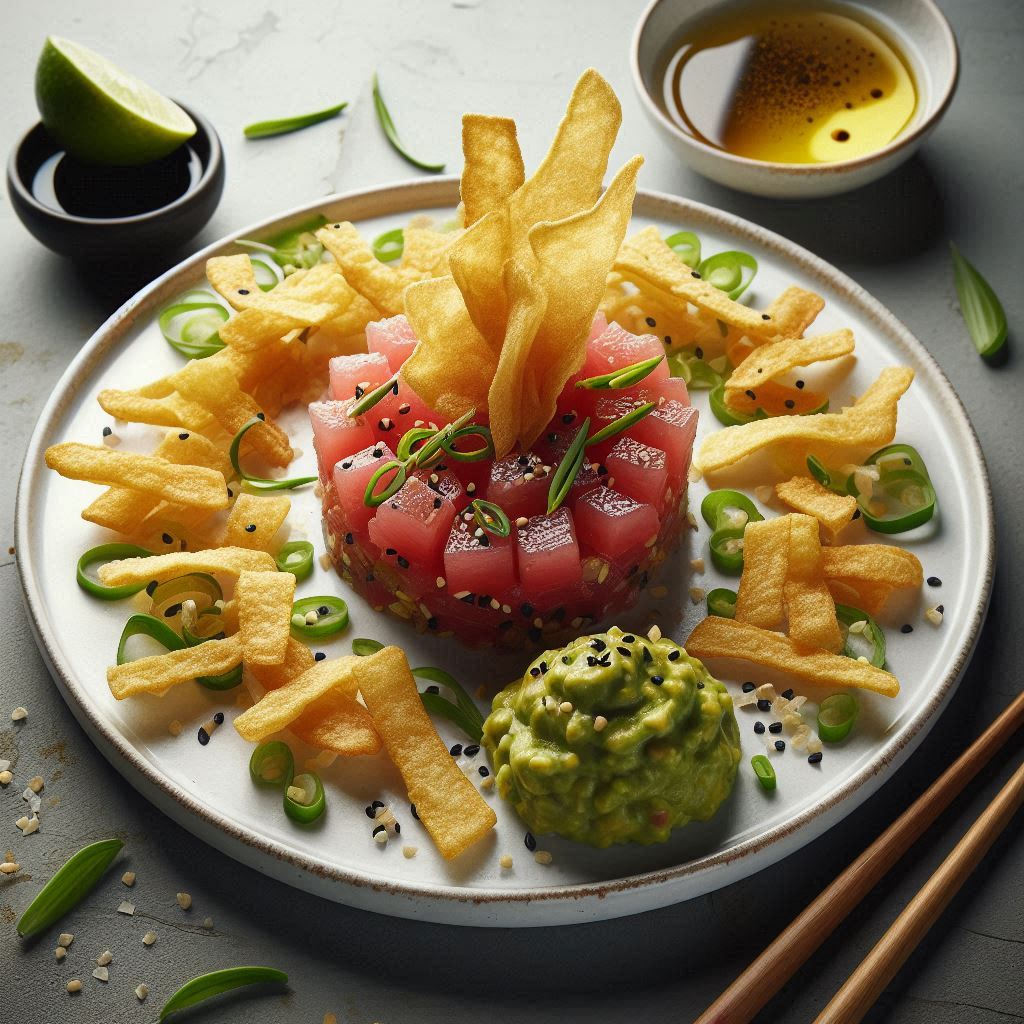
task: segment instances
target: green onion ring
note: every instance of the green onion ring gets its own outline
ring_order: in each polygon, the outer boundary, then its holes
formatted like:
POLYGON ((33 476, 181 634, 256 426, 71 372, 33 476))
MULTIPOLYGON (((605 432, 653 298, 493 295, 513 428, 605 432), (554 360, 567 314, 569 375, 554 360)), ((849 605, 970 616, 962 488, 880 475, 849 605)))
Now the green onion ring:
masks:
POLYGON ((842 626, 847 627, 844 631, 844 648, 842 652, 845 656, 855 659, 859 656, 849 644, 849 626, 855 622, 864 621, 866 625, 862 635, 872 648, 869 660, 872 665, 879 668, 884 668, 886 657, 886 642, 884 633, 875 620, 865 612, 857 608, 837 603, 835 609, 837 619, 842 626))
POLYGON ((760 784, 765 791, 774 791, 777 786, 777 777, 774 768, 769 759, 766 755, 760 754, 751 758, 751 765, 760 784))
POLYGON ((378 652, 383 649, 384 645, 378 641, 368 638, 355 638, 352 642, 352 651, 354 655, 362 657, 369 656, 378 652))
POLYGON ((407 478, 407 465, 396 460, 388 460, 374 472, 365 489, 363 500, 367 507, 376 508, 395 495, 405 483, 407 478), (376 487, 383 477, 390 472, 394 474, 382 491, 377 492, 376 487))
POLYGON ((421 447, 414 456, 413 466, 426 468, 434 459, 442 457, 441 453, 457 432, 469 423, 477 410, 471 409, 451 423, 437 431, 434 437, 421 447))
POLYGON ((158 318, 158 326, 166 342, 182 355, 189 359, 205 358, 224 348, 224 342, 219 338, 218 328, 229 319, 230 314, 213 293, 202 290, 194 290, 187 293, 177 302, 162 310, 158 318))
POLYGON ((617 369, 605 374, 584 379, 576 382, 575 387, 583 389, 620 389, 632 387, 647 377, 666 357, 662 354, 617 369))
POLYGON ((278 571, 292 573, 298 582, 304 580, 312 574, 314 566, 314 549, 313 544, 307 541, 291 541, 282 546, 276 557, 276 564, 278 571))
POLYGON ((820 704, 817 719, 819 737, 823 742, 832 743, 839 742, 849 736, 859 712, 858 701, 849 693, 837 693, 825 698, 820 704))
POLYGON ((348 625, 349 619, 348 606, 344 600, 335 596, 313 596, 300 599, 293 604, 291 630, 297 638, 308 639, 327 637, 341 631, 348 625), (307 614, 313 611, 318 611, 318 620, 314 623, 308 623, 304 621, 307 614), (327 608, 327 614, 320 613, 319 608, 327 608), (299 624, 298 618, 304 620, 299 624))
POLYGON ((724 618, 735 619, 736 603, 737 595, 735 591, 727 588, 715 588, 707 592, 706 599, 708 614, 724 618))
POLYGON ((285 788, 283 803, 284 810, 287 816, 299 824, 310 824, 322 816, 326 807, 324 789, 320 776, 314 772, 304 772, 293 777, 285 788))
POLYGON ((697 235, 689 231, 679 231, 665 238, 665 242, 688 267, 695 268, 699 265, 701 254, 701 242, 697 235))
POLYGON ((404 231, 401 227, 385 232, 376 237, 371 244, 374 255, 380 261, 385 263, 394 261, 403 255, 404 247, 404 231))
POLYGON ((447 455, 454 461, 468 463, 482 461, 494 457, 495 451, 492 435, 488 427, 483 425, 471 424, 454 432, 449 440, 442 446, 447 455), (481 437, 484 443, 481 447, 467 451, 462 451, 455 448, 455 444, 461 439, 468 437, 481 437))
POLYGON ((253 750, 249 764, 249 770, 252 781, 259 787, 283 789, 290 783, 294 770, 294 758, 290 747, 282 741, 276 740, 262 743, 253 750))
POLYGON ((239 461, 239 450, 242 439, 248 431, 257 425, 266 421, 262 414, 258 414, 243 424, 234 437, 229 448, 229 457, 233 468, 245 487, 253 491, 262 492, 292 489, 316 481, 319 477, 313 476, 280 479, 272 479, 257 477, 247 474, 241 467, 239 461))
POLYGON ((437 429, 425 427, 417 427, 407 431, 400 440, 396 453, 398 459, 403 462, 408 462, 413 455, 413 445, 421 441, 425 441, 438 433, 437 429))
POLYGON ((138 613, 129 617, 124 626, 118 645, 116 655, 116 665, 123 665, 129 660, 126 655, 126 646, 129 639, 137 635, 145 635, 153 639, 168 651, 176 651, 184 649, 186 643, 173 629, 160 619, 144 613, 138 613))
POLYGON ((747 290, 757 274, 758 266, 756 259, 748 253, 740 251, 725 251, 703 260, 696 269, 702 278, 726 293, 731 299, 736 300, 747 290))
POLYGON ((481 528, 498 537, 509 537, 511 530, 511 523, 508 516, 499 505, 482 499, 474 499, 471 503, 474 519, 481 528))
POLYGON ((97 546, 88 550, 79 558, 76 569, 76 578, 79 586, 92 596, 105 600, 120 600, 132 596, 145 588, 146 584, 130 584, 113 587, 107 587, 88 576, 86 570, 94 565, 128 558, 153 556, 153 552, 135 545, 124 543, 110 543, 97 546))

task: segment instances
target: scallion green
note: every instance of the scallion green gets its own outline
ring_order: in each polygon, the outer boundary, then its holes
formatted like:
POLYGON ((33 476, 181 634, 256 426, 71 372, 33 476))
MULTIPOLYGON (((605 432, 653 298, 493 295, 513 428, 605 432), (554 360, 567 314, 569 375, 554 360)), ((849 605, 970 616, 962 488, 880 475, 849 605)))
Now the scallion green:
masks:
POLYGON ((372 91, 375 109, 377 117, 386 137, 391 145, 407 162, 420 169, 435 173, 443 171, 445 167, 445 163, 428 163, 415 157, 406 149, 399 136, 393 120, 381 94, 378 77, 375 72, 372 81, 372 91))
POLYGON ((1002 304, 987 281, 970 262, 963 257, 956 246, 951 241, 950 246, 954 269, 955 284, 962 315, 979 354, 986 359, 992 358, 1004 347, 1007 336, 1007 320, 1002 304))
POLYGON ((348 106, 348 102, 343 102, 316 112, 277 119, 256 122, 246 126, 243 131, 246 138, 255 139, 272 137, 297 131, 336 117, 348 106))
POLYGON ((288 980, 288 975, 277 969, 259 966, 241 966, 215 971, 195 978, 183 985, 165 1004, 160 1012, 159 1021, 162 1022, 170 1015, 212 997, 241 987, 259 984, 269 984, 284 985, 288 980))
POLYGON ((278 479, 263 478, 252 475, 243 470, 240 464, 239 450, 242 440, 247 432, 254 427, 266 421, 261 414, 253 417, 242 425, 232 440, 229 450, 229 457, 231 464, 244 488, 252 491, 263 492, 292 489, 316 481, 318 476, 312 476, 278 479))

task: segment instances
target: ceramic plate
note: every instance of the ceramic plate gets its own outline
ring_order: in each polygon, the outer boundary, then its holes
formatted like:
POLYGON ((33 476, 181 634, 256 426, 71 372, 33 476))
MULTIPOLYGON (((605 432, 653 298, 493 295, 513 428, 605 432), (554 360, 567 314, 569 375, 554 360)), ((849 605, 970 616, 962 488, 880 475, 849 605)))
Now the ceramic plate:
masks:
MULTIPOLYGON (((76 515, 97 492, 93 485, 66 481, 44 469, 44 447, 64 439, 98 442, 109 420, 94 400, 101 387, 133 388, 181 365, 157 329, 156 315, 175 295, 203 283, 206 258, 234 251, 230 240, 210 246, 148 286, 105 323, 71 364, 43 412, 29 446, 18 495, 17 541, 21 578, 41 650, 72 712, 125 780, 200 839, 272 877, 347 904, 388 914, 451 923, 493 926, 553 925, 630 914, 694 897, 763 869, 823 833, 879 788, 924 737, 957 685, 980 630, 990 593, 994 540, 987 476, 976 437, 951 385, 927 352, 892 315, 845 276, 791 242, 731 215, 675 197, 643 192, 636 197, 634 230, 653 222, 669 230, 690 229, 701 235, 706 253, 737 247, 754 253, 762 269, 745 301, 763 307, 788 284, 799 283, 824 295, 827 304, 814 330, 852 327, 857 340, 857 366, 838 388, 836 404, 863 390, 884 364, 910 364, 918 377, 900 405, 898 439, 918 447, 930 468, 941 506, 933 525, 909 543, 941 585, 888 617, 889 663, 904 687, 895 701, 865 694, 858 728, 847 743, 827 749, 818 768, 792 749, 774 757, 780 788, 766 797, 749 768, 749 757, 764 750, 749 709, 738 711, 744 754, 734 794, 712 821, 683 828, 665 845, 594 850, 546 836, 540 843, 554 855, 551 865, 538 865, 524 846, 524 825, 492 794, 499 821, 493 835, 453 863, 445 864, 409 811, 398 775, 383 756, 336 763, 324 772, 330 809, 318 827, 302 832, 280 813, 279 795, 252 787, 247 770, 249 748, 228 725, 203 748, 196 742, 197 727, 219 707, 236 714, 231 697, 184 685, 163 697, 114 702, 104 682, 129 605, 92 600, 74 584, 74 564, 82 551, 109 538, 76 515), (374 844, 364 806, 375 798, 393 805, 402 826, 401 843, 374 844), (941 601, 946 609, 941 628, 933 628, 920 615, 925 605, 941 601), (175 717, 186 725, 181 737, 170 737, 166 724, 175 717), (402 857, 402 842, 419 848, 414 859, 402 857), (515 858, 511 871, 498 867, 504 852, 515 858), (915 624, 912 634, 899 633, 902 621, 915 624)), ((335 576, 319 567, 299 594, 339 593, 350 602, 352 627, 322 648, 331 656, 348 652, 351 637, 368 636, 405 646, 412 663, 440 665, 474 689, 480 682, 503 683, 522 672, 527 658, 468 652, 452 641, 418 636, 398 620, 375 614, 335 576)), ((251 238, 278 232, 320 210, 333 220, 355 220, 368 237, 404 223, 416 212, 447 219, 458 198, 456 180, 414 182, 326 199, 237 233, 251 238)), ((688 587, 736 585, 709 572, 691 582, 690 559, 706 553, 707 530, 701 525, 661 567, 667 595, 651 598, 621 624, 636 628, 656 606, 664 630, 681 641, 705 610, 689 600, 688 587)), ((292 538, 310 538, 321 552, 319 501, 308 487, 293 494, 292 538)), ((293 471, 315 473, 315 458, 303 409, 283 418, 300 455, 293 471)), ((151 448, 150 428, 117 427, 126 447, 151 448)), ((706 411, 706 393, 694 392, 704 432, 718 426, 706 411)), ((697 508, 706 486, 691 485, 691 507, 697 508)))

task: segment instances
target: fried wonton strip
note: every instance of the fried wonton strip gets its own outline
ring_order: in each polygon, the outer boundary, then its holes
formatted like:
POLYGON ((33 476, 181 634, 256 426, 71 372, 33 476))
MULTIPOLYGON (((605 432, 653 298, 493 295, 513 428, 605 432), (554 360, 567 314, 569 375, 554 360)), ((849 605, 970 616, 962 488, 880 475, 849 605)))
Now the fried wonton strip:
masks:
POLYGON ((737 593, 736 608, 736 619, 767 629, 775 629, 782 626, 785 614, 784 589, 789 563, 790 518, 786 515, 748 524, 744 528, 743 543, 744 566, 737 593))
POLYGON ((776 485, 775 490, 779 499, 794 510, 815 517, 823 526, 833 538, 851 522, 857 507, 857 501, 853 496, 836 494, 812 478, 798 476, 776 485))
POLYGON ((355 670, 358 686, 388 753, 405 781, 410 802, 416 806, 417 815, 445 859, 453 859, 485 836, 496 824, 496 815, 451 757, 424 708, 404 653, 396 647, 387 647, 372 656, 357 659, 355 670))
POLYGON ((360 659, 355 656, 346 656, 319 662, 279 688, 270 691, 257 703, 234 719, 235 728, 242 737, 251 742, 258 742, 290 725, 316 700, 335 690, 355 698, 356 684, 352 669, 360 659))
POLYGON ((853 332, 845 328, 840 330, 807 338, 785 339, 764 345, 741 363, 726 382, 726 398, 730 401, 730 393, 754 389, 796 368, 839 358, 853 352, 855 345, 853 332))
POLYGON ((208 258, 205 269, 207 278, 213 288, 229 303, 236 309, 242 309, 259 304, 262 292, 256 279, 251 258, 245 253, 228 256, 208 258))
MULTIPOLYGON (((336 691, 332 691, 315 701, 290 724, 289 728, 301 741, 319 749, 329 750, 341 756, 357 756, 377 753, 381 748, 381 742, 366 708, 351 696, 336 691)), ((251 673, 266 690, 275 690, 292 681, 314 666, 315 660, 308 647, 293 638, 289 638, 284 659, 279 665, 250 665, 251 673)))
MULTIPOLYGON (((142 521, 161 504, 161 499, 153 494, 129 488, 111 487, 82 511, 82 518, 101 526, 125 534, 133 533, 142 521)), ((151 454, 176 465, 192 465, 201 466, 224 473, 230 464, 223 451, 198 432, 169 431, 151 454)))
MULTIPOLYGON (((208 410, 226 432, 232 436, 249 420, 261 412, 253 399, 239 388, 237 381, 225 364, 212 364, 207 360, 194 360, 175 374, 175 384, 185 397, 208 410)), ((292 451, 287 434, 276 424, 269 419, 246 432, 242 450, 252 447, 271 466, 286 467, 292 459, 292 451)))
POLYGON ((200 405, 190 402, 173 392, 165 396, 155 397, 142 394, 142 389, 130 390, 105 389, 96 397, 103 410, 113 417, 128 422, 170 427, 183 427, 190 430, 204 431, 212 420, 211 415, 200 405))
POLYGON ((44 454, 47 466, 67 478, 145 491, 167 501, 193 507, 212 509, 225 508, 228 502, 223 473, 200 466, 181 467, 156 456, 114 450, 102 445, 94 446, 71 441, 50 446, 44 454))
POLYGON ((795 513, 787 516, 790 521, 789 563, 784 592, 790 639, 799 645, 838 653, 842 648, 843 642, 835 611, 834 602, 822 576, 822 551, 817 520, 809 516, 795 513))
POLYGON ((807 452, 830 456, 840 453, 869 451, 890 443, 895 435, 897 402, 913 381, 914 371, 907 367, 887 367, 854 405, 839 412, 807 416, 786 416, 755 421, 742 425, 727 427, 708 436, 703 442, 694 463, 705 474, 722 470, 763 449, 788 444, 807 452))
POLYGON ((323 227, 316 232, 317 237, 334 258, 347 281, 385 315, 390 316, 403 312, 403 294, 408 281, 398 271, 377 259, 372 250, 359 231, 349 221, 323 227))
POLYGON ((708 616, 697 625, 685 644, 686 653, 701 660, 720 659, 734 659, 750 664, 784 672, 801 683, 821 687, 855 687, 893 698, 899 694, 899 681, 890 673, 867 663, 825 651, 803 649, 789 637, 780 633, 717 616, 708 616))
POLYGON ((100 566, 97 575, 107 587, 167 580, 193 572, 220 573, 236 577, 243 571, 271 571, 276 569, 275 559, 269 553, 234 547, 224 547, 215 549, 187 552, 173 552, 154 556, 116 560, 100 566))
MULTIPOLYGON (((783 291, 764 311, 769 318, 778 337, 787 338, 801 338, 825 306, 824 299, 815 293, 793 285, 783 291)), ((738 367, 750 353, 758 348, 764 342, 737 331, 732 331, 726 349, 729 360, 734 367, 738 367)))
POLYGON ((826 579, 826 584, 835 602, 857 608, 873 616, 881 613, 893 591, 891 587, 855 580, 826 579))
POLYGON ((284 660, 290 634, 290 619, 296 584, 295 576, 288 572, 275 571, 242 571, 237 580, 235 594, 238 601, 239 635, 241 640, 244 660, 248 664, 279 664, 284 660))
POLYGON ((897 589, 921 587, 923 581, 923 569, 920 561, 912 552, 896 546, 879 544, 860 544, 832 547, 823 549, 822 565, 825 578, 851 582, 858 581, 897 589))
POLYGON ((447 273, 446 260, 446 252, 462 232, 452 231, 443 232, 423 227, 411 227, 404 228, 404 245, 401 261, 401 270, 409 281, 418 280, 436 276, 442 276, 447 273))
POLYGON ((518 142, 516 123, 508 118, 471 114, 464 114, 462 122, 462 144, 464 156, 464 169, 460 186, 467 227, 501 205, 522 185, 525 179, 524 163, 518 142))
POLYGON ((237 635, 218 640, 210 640, 196 646, 155 656, 139 659, 108 668, 107 679, 111 693, 118 701, 142 693, 159 693, 174 685, 202 676, 223 674, 240 664, 242 657, 242 645, 237 635))
POLYGON ((221 545, 265 551, 270 551, 276 534, 287 518, 291 505, 290 499, 279 495, 256 496, 242 492, 237 498, 227 519, 221 545))

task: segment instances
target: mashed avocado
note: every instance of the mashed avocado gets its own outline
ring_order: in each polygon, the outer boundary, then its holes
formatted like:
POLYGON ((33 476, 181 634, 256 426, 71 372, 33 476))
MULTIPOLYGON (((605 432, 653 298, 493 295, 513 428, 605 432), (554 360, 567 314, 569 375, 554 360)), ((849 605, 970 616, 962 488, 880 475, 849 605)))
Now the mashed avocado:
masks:
POLYGON ((484 726, 483 742, 493 760, 499 794, 511 802, 534 833, 555 832, 570 839, 600 847, 627 842, 649 844, 666 840, 671 830, 690 821, 709 819, 732 791, 740 755, 739 734, 730 696, 699 662, 666 637, 654 641, 613 628, 607 633, 579 638, 563 649, 547 651, 533 662, 521 680, 499 692, 484 726))

